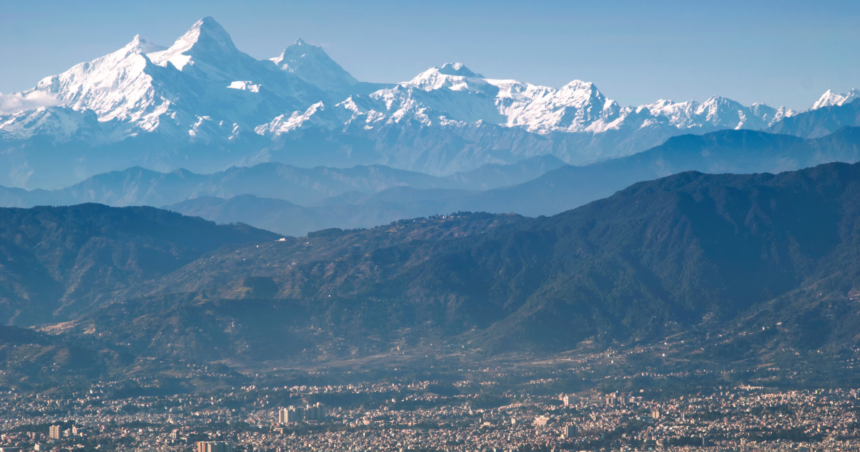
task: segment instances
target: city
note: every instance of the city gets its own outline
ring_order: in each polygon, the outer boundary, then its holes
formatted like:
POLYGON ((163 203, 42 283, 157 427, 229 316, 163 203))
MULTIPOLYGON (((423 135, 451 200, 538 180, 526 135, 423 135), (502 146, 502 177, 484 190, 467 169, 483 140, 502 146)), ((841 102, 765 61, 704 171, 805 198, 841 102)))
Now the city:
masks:
POLYGON ((121 382, 95 384, 91 389, 64 393, 60 390, 29 397, 11 390, 0 394, 1 450, 258 451, 420 451, 691 450, 857 450, 860 444, 857 402, 860 390, 814 389, 785 390, 740 384, 670 396, 655 388, 608 392, 595 388, 574 393, 547 394, 560 379, 574 375, 570 370, 507 372, 502 367, 471 370, 472 380, 403 381, 399 378, 348 384, 273 386, 251 385, 219 389, 206 393, 122 397, 121 382))

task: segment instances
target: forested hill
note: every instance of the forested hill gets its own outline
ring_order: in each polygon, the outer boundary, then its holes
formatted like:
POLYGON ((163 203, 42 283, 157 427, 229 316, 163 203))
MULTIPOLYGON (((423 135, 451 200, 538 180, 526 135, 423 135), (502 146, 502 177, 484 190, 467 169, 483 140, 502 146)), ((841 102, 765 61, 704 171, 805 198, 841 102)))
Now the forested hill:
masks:
POLYGON ((115 290, 129 287, 171 272, 209 252, 225 245, 277 240, 277 235, 243 225, 220 226, 207 221, 149 207, 112 208, 97 204, 83 204, 69 207, 38 207, 30 209, 0 209, 0 316, 1 322, 22 325, 67 319, 70 314, 86 309, 109 296, 115 290))
MULTIPOLYGON (((847 306, 856 291, 860 258, 860 165, 828 164, 806 170, 775 175, 708 175, 692 172, 634 185, 611 197, 555 216, 530 219, 510 215, 464 214, 398 222, 385 227, 355 231, 329 230, 303 238, 227 250, 198 260, 149 283, 126 290, 124 297, 158 299, 158 306, 144 311, 161 342, 174 335, 172 353, 182 353, 175 346, 186 332, 176 328, 164 331, 165 319, 180 312, 165 297, 195 293, 195 303, 217 300, 218 329, 230 320, 236 322, 223 338, 225 344, 246 339, 251 329, 261 335, 259 321, 230 311, 230 299, 257 300, 255 306, 273 314, 265 320, 280 332, 312 325, 322 333, 313 340, 331 343, 345 340, 353 346, 438 337, 445 341, 470 342, 495 351, 526 349, 543 351, 570 349, 583 339, 651 341, 704 325, 712 331, 737 328, 755 319, 782 317, 783 330, 789 328, 825 297, 830 306, 847 306), (788 295, 798 315, 784 312, 759 313, 788 295)), ((845 341, 857 315, 849 310, 839 316, 816 311, 821 319, 809 333, 826 343, 839 324, 845 341)), ((109 316, 93 317, 102 329, 143 316, 140 302, 115 305, 109 316)), ((288 353, 291 342, 285 338, 283 353, 288 353)), ((306 336, 295 347, 307 348, 306 336)), ((234 353, 223 349, 218 356, 234 353)))
POLYGON ((154 209, 117 209, 94 205, 57 209, 3 210, 4 267, 17 269, 3 274, 5 303, 17 310, 16 322, 46 312, 56 321, 73 320, 56 332, 130 346, 121 353, 199 360, 231 359, 251 363, 302 356, 309 359, 382 352, 432 344, 453 344, 489 352, 569 350, 587 339, 596 344, 654 344, 681 332, 718 333, 749 340, 756 331, 780 332, 740 346, 730 356, 767 348, 850 347, 860 324, 854 307, 860 271, 860 166, 836 163, 777 175, 708 175, 690 172, 632 186, 610 197, 552 217, 526 218, 517 216, 466 213, 403 221, 367 230, 327 230, 281 241, 271 234, 241 226, 222 226, 154 209))

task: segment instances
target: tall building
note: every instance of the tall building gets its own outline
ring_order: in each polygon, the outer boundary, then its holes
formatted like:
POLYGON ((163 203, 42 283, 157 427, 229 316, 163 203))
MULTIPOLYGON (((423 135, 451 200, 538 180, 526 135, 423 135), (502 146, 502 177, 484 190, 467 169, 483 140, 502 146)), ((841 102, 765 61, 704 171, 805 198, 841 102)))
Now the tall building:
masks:
POLYGON ((571 438, 577 435, 578 434, 578 430, 576 426, 574 425, 567 425, 563 427, 563 434, 565 438, 571 438))
POLYGON ((226 442, 220 441, 199 441, 195 443, 195 452, 233 452, 232 444, 226 442))
POLYGON ((281 408, 278 412, 278 420, 279 424, 286 424, 302 422, 304 420, 314 420, 318 421, 324 419, 325 415, 325 411, 323 405, 318 402, 313 405, 308 404, 305 408, 290 406, 287 408, 281 408))
POLYGON ((49 427, 49 437, 52 439, 60 439, 61 432, 60 430, 60 426, 58 425, 53 425, 49 427))
POLYGON ((296 423, 301 422, 304 418, 304 409, 300 407, 289 406, 288 408, 280 408, 279 413, 278 420, 280 424, 285 424, 296 423))
POLYGON ((323 406, 318 402, 313 405, 307 405, 305 409, 305 419, 310 420, 322 420, 325 416, 325 412, 323 406))

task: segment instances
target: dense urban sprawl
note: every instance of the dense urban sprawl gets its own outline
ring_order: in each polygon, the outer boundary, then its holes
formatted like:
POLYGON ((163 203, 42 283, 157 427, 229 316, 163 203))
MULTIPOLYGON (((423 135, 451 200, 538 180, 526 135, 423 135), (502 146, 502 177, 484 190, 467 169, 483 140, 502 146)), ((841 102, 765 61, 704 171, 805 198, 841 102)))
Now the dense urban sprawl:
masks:
POLYGON ((447 382, 429 381, 360 383, 318 386, 236 387, 203 393, 119 397, 111 382, 64 395, 3 393, 0 397, 0 446, 5 450, 118 450, 193 451, 198 441, 222 441, 237 451, 398 451, 661 450, 859 450, 857 401, 860 391, 854 389, 782 390, 748 386, 718 387, 669 398, 650 390, 602 392, 592 389, 578 393, 532 394, 528 388, 547 383, 553 378, 527 381, 513 389, 491 379, 447 382), (285 417, 291 405, 293 411, 322 410, 299 421, 285 417))

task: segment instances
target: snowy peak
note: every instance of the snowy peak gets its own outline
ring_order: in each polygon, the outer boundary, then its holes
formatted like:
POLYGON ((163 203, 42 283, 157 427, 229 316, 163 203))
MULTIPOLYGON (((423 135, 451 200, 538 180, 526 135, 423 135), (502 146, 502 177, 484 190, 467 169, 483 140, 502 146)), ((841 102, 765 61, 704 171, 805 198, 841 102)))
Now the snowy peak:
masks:
POLYGON ((731 111, 738 111, 744 108, 742 105, 735 101, 721 96, 711 96, 697 108, 696 113, 701 115, 702 114, 707 115, 708 120, 718 117, 722 112, 731 111))
POLYGON ((793 116, 797 114, 794 110, 783 106, 776 108, 763 104, 755 103, 750 108, 754 115, 759 118, 769 127, 785 118, 793 116))
POLYGON ((495 93, 498 89, 489 83, 482 75, 473 72, 460 63, 446 63, 441 68, 433 67, 419 74, 411 80, 400 84, 401 87, 408 88, 416 88, 425 91, 433 91, 443 89, 447 89, 452 91, 469 92, 483 92, 489 90, 495 93))
POLYGON ((654 103, 635 108, 637 113, 646 110, 659 122, 664 122, 668 125, 683 130, 689 129, 702 131, 724 129, 763 129, 786 117, 793 116, 796 112, 784 107, 775 108, 762 104, 757 104, 747 107, 733 100, 719 96, 712 96, 702 103, 693 100, 677 103, 670 100, 661 100, 654 103))
POLYGON ((394 88, 373 93, 369 98, 383 103, 377 106, 365 106, 366 110, 387 111, 390 116, 386 121, 371 115, 378 123, 398 122, 408 117, 423 125, 444 124, 484 123, 523 128, 530 132, 542 134, 557 132, 574 133, 601 133, 611 130, 633 131, 646 128, 704 131, 723 129, 763 129, 795 113, 787 108, 776 109, 761 104, 748 107, 725 97, 714 96, 701 103, 693 101, 678 103, 665 100, 638 107, 623 107, 613 100, 606 98, 592 82, 574 80, 558 89, 510 80, 487 79, 473 72, 460 63, 448 63, 439 68, 432 68, 394 88))
POLYGON ((226 30, 211 17, 206 17, 198 21, 169 48, 165 50, 147 54, 154 63, 160 66, 167 66, 168 62, 181 71, 195 56, 204 60, 218 59, 221 53, 232 54, 239 53, 226 30))
MULTIPOLYGON (((612 124, 618 117, 620 109, 617 103, 606 98, 593 83, 575 80, 558 89, 526 84, 517 82, 513 83, 519 92, 515 95, 508 94, 507 90, 503 90, 505 97, 498 102, 500 109, 508 118, 508 125, 521 126, 532 132, 547 133, 555 131, 572 132, 600 132, 617 126, 612 124)), ((494 83, 501 83, 497 81, 490 81, 494 83)))
POLYGON ((330 59, 321 46, 307 44, 303 39, 299 38, 295 43, 287 47, 278 57, 270 58, 270 60, 282 69, 290 72, 294 72, 297 66, 301 65, 296 62, 307 61, 316 58, 325 58, 330 59))
POLYGON ((722 127, 738 129, 764 129, 785 118, 797 114, 792 110, 785 107, 774 108, 763 104, 757 104, 747 107, 734 100, 719 96, 713 96, 698 107, 696 114, 700 116, 699 123, 704 124, 709 124, 714 127, 722 127))
POLYGON ((698 122, 702 124, 709 124, 715 126, 729 127, 734 129, 749 128, 750 125, 755 126, 762 126, 758 124, 750 124, 751 120, 757 119, 748 114, 748 109, 737 102, 720 96, 712 96, 703 103, 696 109, 695 114, 700 117, 698 122))
POLYGON ((289 46, 277 57, 270 59, 279 69, 291 73, 323 90, 332 91, 342 91, 359 82, 327 55, 321 46, 309 44, 299 38, 294 44, 289 46))
POLYGON ((147 40, 138 34, 133 39, 125 48, 133 51, 138 54, 146 54, 166 50, 166 47, 153 43, 147 40))
POLYGON ((816 110, 824 107, 835 106, 840 106, 844 104, 852 102, 860 97, 860 90, 855 88, 846 93, 835 93, 830 90, 826 91, 812 106, 809 110, 816 110))
POLYGON ((129 119, 140 120, 147 112, 151 113, 159 102, 152 88, 152 78, 147 72, 147 67, 152 68, 151 64, 143 54, 146 50, 161 48, 138 35, 129 43, 117 51, 88 62, 76 65, 64 73, 48 77, 39 82, 34 90, 50 94, 56 98, 57 104, 77 110, 93 110, 102 121, 117 119, 129 119))
POLYGON ((480 74, 474 72, 468 69, 464 64, 459 62, 453 63, 446 63, 441 67, 437 70, 440 74, 456 76, 478 78, 484 78, 484 76, 480 74))
MULTIPOLYGON (((57 99, 55 103, 78 111, 93 110, 101 121, 119 120, 124 122, 127 136, 156 131, 174 137, 199 139, 200 118, 207 118, 204 123, 230 128, 237 124, 248 129, 266 121, 288 108, 305 108, 322 97, 317 89, 297 78, 279 73, 268 61, 261 62, 237 50, 228 33, 211 16, 198 21, 170 47, 165 49, 150 42, 138 35, 129 43, 117 51, 89 62, 79 64, 64 73, 43 79, 35 89, 57 99), (264 88, 267 96, 259 95, 264 88)), ((224 136, 233 136, 229 129, 224 136)))
POLYGON ((593 83, 574 80, 561 88, 557 93, 557 99, 562 102, 565 106, 574 106, 581 107, 590 104, 596 105, 602 108, 606 99, 593 83))

